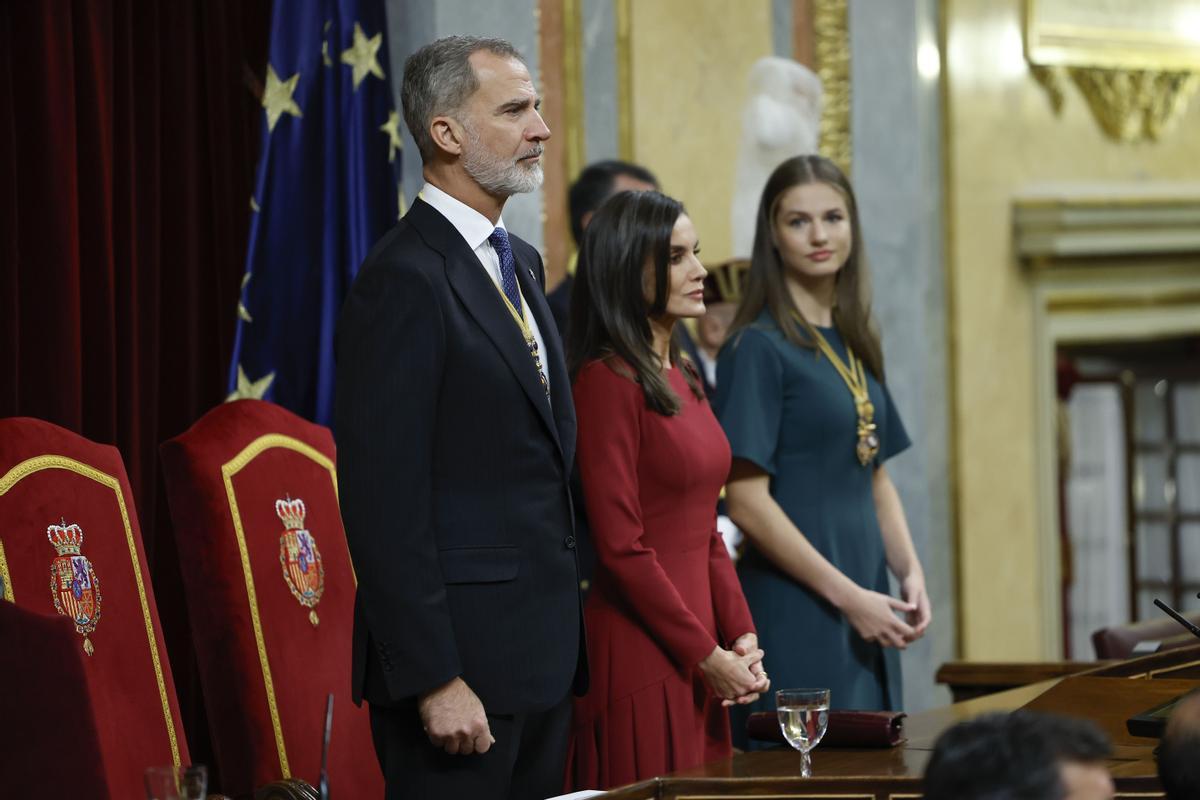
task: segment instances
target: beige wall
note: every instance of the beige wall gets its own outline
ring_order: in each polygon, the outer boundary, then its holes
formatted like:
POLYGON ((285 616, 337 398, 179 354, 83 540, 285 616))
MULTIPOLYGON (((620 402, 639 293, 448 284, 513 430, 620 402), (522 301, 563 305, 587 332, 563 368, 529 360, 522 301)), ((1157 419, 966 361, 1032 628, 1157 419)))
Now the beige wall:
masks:
POLYGON ((715 263, 730 257, 730 211, 741 126, 740 117, 746 94, 746 77, 753 62, 772 53, 771 0, 635 0, 630 3, 631 17, 629 51, 632 89, 633 159, 655 171, 667 193, 684 201, 699 233, 705 263, 715 263))
POLYGON ((1043 565, 1039 556, 1040 540, 1035 455, 1039 432, 1035 398, 1035 343, 1031 283, 1013 255, 1011 201, 1024 188, 1040 182, 1128 182, 1200 179, 1200 98, 1194 99, 1186 115, 1157 143, 1119 144, 1105 138, 1077 88, 1068 82, 1061 116, 1054 115, 1046 91, 1032 78, 1022 56, 1021 0, 945 0, 946 153, 949 239, 947 251, 953 355, 952 377, 956 418, 955 455, 961 601, 961 647, 965 659, 994 660, 1055 658, 1056 618, 1043 607, 1043 565))

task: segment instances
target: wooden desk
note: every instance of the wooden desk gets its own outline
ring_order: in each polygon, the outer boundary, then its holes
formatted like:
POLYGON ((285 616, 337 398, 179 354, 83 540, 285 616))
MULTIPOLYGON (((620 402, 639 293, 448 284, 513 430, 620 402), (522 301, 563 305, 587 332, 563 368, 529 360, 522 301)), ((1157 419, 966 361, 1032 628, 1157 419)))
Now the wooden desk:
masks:
POLYGON ((898 800, 921 797, 921 776, 938 736, 952 724, 991 711, 1007 711, 1023 708, 1090 718, 1112 738, 1115 752, 1108 762, 1120 797, 1162 797, 1152 752, 1157 741, 1130 737, 1125 728, 1126 718, 1200 685, 1200 645, 1127 661, 1106 663, 1075 675, 1060 677, 912 715, 905 720, 906 743, 898 747, 879 750, 817 748, 812 755, 813 778, 799 777, 800 755, 784 748, 744 754, 607 793, 609 800, 696 800, 725 797, 820 800, 898 800))

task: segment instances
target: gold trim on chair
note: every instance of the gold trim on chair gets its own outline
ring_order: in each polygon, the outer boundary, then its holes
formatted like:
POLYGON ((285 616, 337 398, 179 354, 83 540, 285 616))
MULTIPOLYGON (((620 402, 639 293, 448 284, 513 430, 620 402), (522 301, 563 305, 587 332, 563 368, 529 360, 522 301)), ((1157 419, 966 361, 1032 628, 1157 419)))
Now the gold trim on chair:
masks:
MULTIPOLYGON (((181 764, 178 741, 170 708, 160 654, 158 650, 145 587, 129 515, 121 489, 120 481, 115 477, 66 456, 52 455, 43 455, 20 462, 0 478, 0 496, 4 495, 22 479, 45 469, 64 469, 95 481, 113 490, 121 516, 134 574, 140 604, 172 755, 173 763, 177 766, 181 764)), ((6 585, 11 586, 11 581, 6 581, 6 585)), ((12 590, 6 588, 6 595, 12 590)))
POLYGON ((9 570, 2 540, 0 540, 0 578, 3 582, 3 591, 0 595, 4 601, 15 602, 9 570))
POLYGON ((232 482, 233 477, 265 450, 276 448, 289 449, 308 458, 327 470, 330 474, 335 498, 339 498, 335 464, 322 453, 309 445, 292 437, 280 434, 268 434, 256 438, 231 460, 222 466, 221 470, 238 545, 255 639, 283 778, 291 778, 282 728, 257 600, 257 595, 252 574, 245 534, 232 482))

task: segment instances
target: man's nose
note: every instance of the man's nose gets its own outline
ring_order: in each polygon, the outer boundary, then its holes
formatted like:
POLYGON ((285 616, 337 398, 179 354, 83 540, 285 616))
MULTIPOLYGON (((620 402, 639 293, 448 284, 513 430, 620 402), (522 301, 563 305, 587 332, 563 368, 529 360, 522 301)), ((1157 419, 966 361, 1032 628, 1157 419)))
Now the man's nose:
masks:
POLYGON ((551 132, 540 113, 534 110, 534 122, 526 132, 526 138, 533 141, 542 141, 550 138, 551 132))

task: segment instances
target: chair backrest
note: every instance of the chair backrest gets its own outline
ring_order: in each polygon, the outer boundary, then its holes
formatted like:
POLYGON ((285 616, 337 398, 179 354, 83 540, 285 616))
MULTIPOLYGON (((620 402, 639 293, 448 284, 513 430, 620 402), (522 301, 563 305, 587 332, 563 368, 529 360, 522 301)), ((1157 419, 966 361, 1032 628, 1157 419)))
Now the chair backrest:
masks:
POLYGON ((0 795, 7 797, 40 797, 63 794, 77 800, 110 800, 97 731, 77 632, 72 621, 55 613, 51 616, 32 612, 9 602, 0 602, 0 686, 6 687, 0 694, 0 795))
MULTIPOLYGON (((49 423, 27 418, 0 419, 0 573, 3 577, 6 597, 22 608, 39 614, 62 615, 70 619, 94 716, 106 784, 113 797, 143 797, 143 772, 147 766, 190 763, 128 478, 117 449, 93 442, 49 423)), ((72 796, 70 762, 54 759, 63 787, 46 795, 72 796)), ((5 684, 3 692, 21 691, 21 687, 5 684)), ((69 723, 64 722, 64 737, 72 736, 69 723)))
MULTIPOLYGON (((1199 640, 1187 633, 1178 622, 1164 615, 1160 618, 1102 628, 1092 633, 1092 642, 1098 659, 1126 659, 1132 655, 1134 647, 1145 641, 1157 641, 1162 643, 1158 649, 1164 650, 1196 644, 1199 640)), ((1194 624, 1200 625, 1200 612, 1189 612, 1182 615, 1194 624)))
POLYGON ((356 584, 339 512, 333 439, 329 431, 266 401, 240 400, 214 408, 183 434, 161 445, 161 453, 207 712, 224 791, 237 796, 271 781, 297 777, 317 786, 321 760, 321 737, 327 692, 336 697, 329 763, 331 794, 338 797, 382 796, 383 782, 373 748, 367 712, 351 703, 351 639, 356 584))

